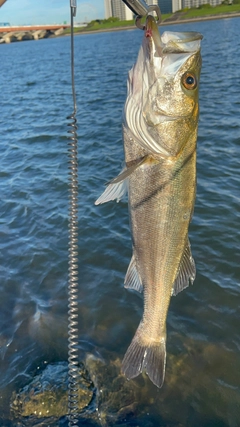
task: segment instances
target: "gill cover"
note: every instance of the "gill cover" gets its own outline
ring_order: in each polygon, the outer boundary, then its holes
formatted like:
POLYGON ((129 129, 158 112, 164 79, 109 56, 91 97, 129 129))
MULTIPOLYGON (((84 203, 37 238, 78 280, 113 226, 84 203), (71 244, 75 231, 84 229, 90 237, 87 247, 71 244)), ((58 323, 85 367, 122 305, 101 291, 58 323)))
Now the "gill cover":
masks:
MULTIPOLYGON (((165 32, 161 37, 153 16, 148 16, 143 40, 136 63, 129 72, 128 87, 128 94, 124 110, 124 127, 130 130, 131 136, 150 154, 164 156, 175 155, 168 143, 160 135, 169 131, 174 125, 173 121, 187 118, 192 115, 198 99, 198 85, 189 90, 182 84, 182 75, 188 72, 198 81, 201 67, 200 46, 202 35, 196 32, 165 32)), ((189 76, 187 83, 193 84, 189 76)))

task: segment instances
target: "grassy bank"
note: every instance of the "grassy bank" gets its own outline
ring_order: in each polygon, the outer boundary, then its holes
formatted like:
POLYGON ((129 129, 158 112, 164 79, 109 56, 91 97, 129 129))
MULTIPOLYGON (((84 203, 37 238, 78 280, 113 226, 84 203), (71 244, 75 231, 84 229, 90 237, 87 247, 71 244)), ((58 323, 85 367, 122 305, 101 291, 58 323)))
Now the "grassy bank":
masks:
POLYGON ((236 4, 228 5, 223 4, 216 6, 210 6, 209 3, 198 8, 193 8, 182 11, 180 19, 185 19, 194 18, 205 17, 211 15, 217 15, 215 16, 222 14, 229 14, 233 13, 240 12, 240 4, 236 4))
MULTIPOLYGON (((240 3, 229 5, 223 4, 216 6, 212 6, 208 4, 203 5, 198 8, 194 8, 182 10, 177 12, 173 14, 162 14, 162 22, 166 21, 177 22, 185 20, 197 18, 199 19, 203 18, 207 18, 211 16, 217 18, 223 15, 238 13, 240 13, 240 3)), ((83 32, 100 31, 104 31, 113 29, 119 29, 134 26, 135 22, 134 20, 130 21, 121 21, 116 18, 108 18, 110 19, 97 20, 91 21, 87 26, 81 27, 75 27, 73 32, 79 33, 83 32)), ((70 29, 65 29, 64 35, 70 33, 70 29)))

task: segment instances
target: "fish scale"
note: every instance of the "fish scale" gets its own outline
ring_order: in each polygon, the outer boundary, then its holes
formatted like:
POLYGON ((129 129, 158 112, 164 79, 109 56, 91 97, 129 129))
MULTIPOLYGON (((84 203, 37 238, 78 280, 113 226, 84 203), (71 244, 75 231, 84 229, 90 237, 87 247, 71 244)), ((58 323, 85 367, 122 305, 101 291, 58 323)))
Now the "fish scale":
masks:
MULTIPOLYGON (((137 263, 139 272, 143 283, 146 314, 156 311, 158 316, 163 316, 165 326, 166 315, 161 308, 161 301, 159 306, 154 301, 159 295, 160 301, 165 295, 168 301, 170 298, 174 280, 176 275, 182 252, 187 240, 187 235, 190 216, 187 221, 183 219, 186 209, 190 210, 195 196, 195 187, 192 187, 192 192, 187 192, 188 200, 181 204, 177 203, 180 185, 179 178, 183 180, 182 174, 171 182, 171 174, 165 181, 163 185, 161 177, 161 171, 164 166, 162 163, 157 166, 151 167, 147 174, 142 170, 136 171, 134 175, 129 178, 129 198, 131 223, 134 251, 137 256, 137 263), (167 294, 159 293, 159 283, 163 283, 168 292, 167 294), (156 291, 158 295, 148 290, 151 283, 156 283, 156 291), (146 305, 150 295, 153 301, 149 310, 146 305), (144 188, 145 192, 138 190, 144 188), (159 174, 155 171, 159 168, 159 174), (145 193, 147 196, 147 201, 145 198, 145 193)), ((191 160, 192 173, 195 174, 195 155, 191 160)), ((187 180, 189 176, 189 170, 185 169, 185 174, 187 180)), ((159 327, 162 327, 156 317, 159 327)), ((150 329, 147 333, 151 334, 150 329)))

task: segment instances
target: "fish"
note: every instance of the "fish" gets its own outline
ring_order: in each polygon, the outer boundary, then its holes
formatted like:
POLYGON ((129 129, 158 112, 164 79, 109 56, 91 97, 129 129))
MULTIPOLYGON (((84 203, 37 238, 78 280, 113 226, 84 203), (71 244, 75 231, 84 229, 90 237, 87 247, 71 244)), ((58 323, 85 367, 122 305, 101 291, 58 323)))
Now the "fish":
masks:
POLYGON ((96 205, 113 200, 119 201, 127 191, 133 252, 123 286, 143 293, 144 310, 142 318, 131 343, 127 350, 122 363, 122 372, 130 380, 145 371, 152 383, 161 388, 164 382, 166 361, 166 321, 171 298, 194 282, 196 274, 196 269, 188 236, 189 225, 193 215, 196 192, 196 154, 199 113, 199 84, 201 65, 201 34, 196 32, 164 32, 161 36, 153 16, 149 15, 146 19, 143 41, 135 64, 129 72, 127 100, 124 107, 122 124, 124 145, 125 167, 116 178, 109 182, 104 192, 95 203, 96 205))

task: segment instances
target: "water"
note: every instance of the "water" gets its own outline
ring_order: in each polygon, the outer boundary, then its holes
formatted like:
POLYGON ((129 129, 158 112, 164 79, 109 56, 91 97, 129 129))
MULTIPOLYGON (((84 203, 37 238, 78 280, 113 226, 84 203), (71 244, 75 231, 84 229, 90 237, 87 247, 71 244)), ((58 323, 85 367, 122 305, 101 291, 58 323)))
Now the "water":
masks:
MULTIPOLYGON (((0 46, 1 92, 0 139, 1 151, 0 184, 1 188, 0 211, 0 293, 0 361, 0 425, 5 426, 9 417, 9 400, 11 393, 29 382, 36 370, 48 363, 67 359, 67 281, 68 209, 66 117, 72 110, 69 61, 69 39, 68 37, 0 46)), ((203 63, 200 94, 200 116, 198 146, 198 186, 194 217, 190 231, 193 254, 197 265, 197 277, 194 284, 171 301, 168 318, 167 366, 165 386, 159 391, 146 379, 138 378, 135 384, 144 385, 142 396, 133 413, 117 425, 174 426, 238 426, 240 414, 240 351, 239 224, 239 153, 240 63, 239 18, 166 27, 173 31, 193 30, 204 34, 202 46, 203 63)), ((118 358, 122 359, 141 317, 142 311, 142 297, 123 289, 124 276, 131 257, 131 244, 126 201, 94 207, 94 202, 102 191, 105 183, 119 172, 123 158, 121 131, 121 113, 126 95, 127 73, 135 60, 143 36, 139 30, 108 33, 84 35, 75 37, 76 88, 78 101, 79 141, 79 226, 80 230, 79 249, 80 276, 79 285, 79 341, 80 357, 84 358, 87 352, 98 355, 108 364, 118 358)))

